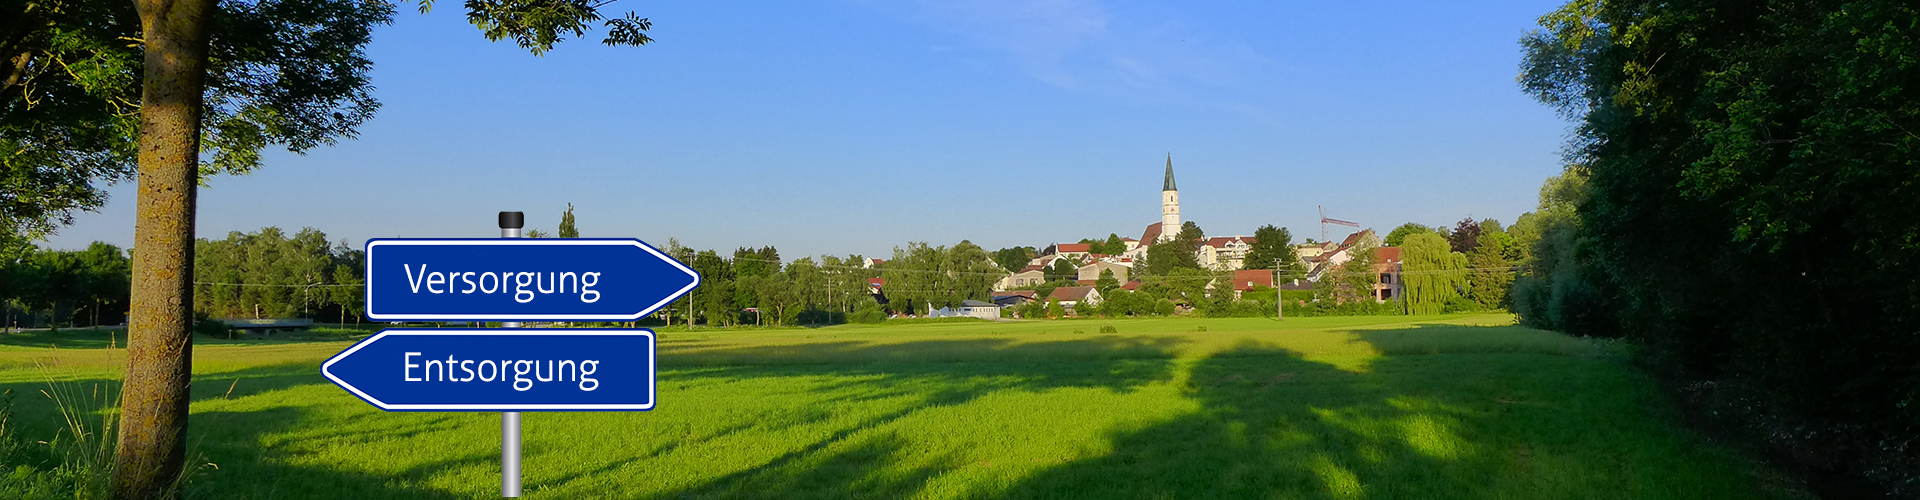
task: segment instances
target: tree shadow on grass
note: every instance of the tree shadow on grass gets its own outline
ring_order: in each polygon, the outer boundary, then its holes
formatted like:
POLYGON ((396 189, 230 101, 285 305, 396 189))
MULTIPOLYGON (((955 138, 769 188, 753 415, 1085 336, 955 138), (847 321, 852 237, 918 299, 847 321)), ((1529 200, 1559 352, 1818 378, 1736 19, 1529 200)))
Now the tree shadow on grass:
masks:
MULTIPOLYGON (((1186 390, 1203 405, 1201 411, 1147 429, 1113 434, 1114 452, 1046 470, 1010 488, 976 492, 975 498, 1090 498, 1113 499, 1184 498, 1761 498, 1769 496, 1742 461, 1717 450, 1697 437, 1653 416, 1663 404, 1641 377, 1606 361, 1537 353, 1537 349, 1561 347, 1549 342, 1479 354, 1389 356, 1372 361, 1365 372, 1344 371, 1279 348, 1246 345, 1194 365, 1186 390)), ((1435 339, 1406 339, 1398 329, 1361 333, 1363 341, 1383 340, 1382 351, 1422 348, 1435 339)), ((1448 325, 1418 334, 1482 333, 1448 325)))
MULTIPOLYGON (((1729 461, 1649 417, 1647 384, 1606 361, 1533 347, 1467 349, 1452 338, 1488 332, 1440 326, 1354 332, 1385 355, 1360 365, 1333 365, 1255 342, 1200 360, 1172 359, 1180 341, 1098 336, 1059 342, 1017 342, 1011 339, 917 341, 893 343, 835 342, 794 346, 726 347, 662 355, 662 408, 674 408, 673 392, 697 389, 723 394, 738 386, 796 403, 794 409, 761 405, 721 423, 651 447, 596 457, 588 450, 557 450, 583 457, 578 470, 527 481, 530 495, 547 497, 776 498, 903 498, 926 493, 937 479, 974 470, 972 450, 942 447, 902 430, 902 423, 931 412, 957 413, 969 425, 996 425, 1045 408, 1014 408, 1015 414, 976 415, 970 403, 998 394, 1093 390, 1118 395, 1173 383, 1197 409, 1141 426, 1107 431, 1108 448, 1057 457, 1054 464, 998 479, 972 480, 951 495, 991 498, 1697 498, 1757 496, 1736 466, 1700 467, 1699 462, 1729 461), (786 446, 740 467, 669 488, 634 485, 632 472, 728 439, 786 446), (767 443, 768 436, 806 436, 803 442, 767 443), (834 413, 850 406, 870 409, 853 417, 834 413)), ((220 468, 191 483, 197 496, 217 498, 452 498, 470 495, 426 486, 454 470, 461 481, 490 483, 497 450, 488 446, 428 451, 431 459, 344 458, 320 452, 345 447, 441 442, 426 437, 485 425, 473 416, 456 414, 384 414, 349 399, 321 404, 196 412, 195 444, 220 468), (315 461, 349 460, 354 470, 315 461)), ((198 378, 193 397, 202 403, 227 398, 225 378, 233 378, 234 400, 327 384, 310 365, 274 365, 198 378)), ((529 437, 530 459, 553 446, 529 437)))
POLYGON ((199 456, 211 464, 187 485, 186 497, 207 499, 306 498, 405 499, 449 499, 469 496, 421 486, 437 473, 454 468, 474 466, 498 461, 497 454, 467 454, 413 465, 395 472, 366 472, 312 464, 301 464, 298 456, 309 446, 351 446, 355 442, 410 439, 428 432, 443 432, 453 428, 448 422, 408 423, 385 429, 338 429, 299 437, 306 446, 268 446, 263 438, 340 422, 313 418, 300 407, 278 407, 240 412, 202 412, 195 415, 197 430, 190 437, 199 456))
MULTIPOLYGON (((1125 391, 1146 384, 1184 378, 1183 390, 1199 409, 1140 429, 1113 431, 1110 451, 1075 457, 1009 482, 974 482, 965 496, 976 498, 1748 498, 1780 496, 1761 487, 1750 466, 1661 419, 1663 402, 1642 377, 1608 359, 1593 356, 1590 343, 1513 327, 1418 326, 1353 332, 1382 355, 1360 363, 1332 363, 1254 341, 1187 364, 1135 355, 1085 355, 1049 362, 1044 347, 990 341, 930 341, 923 345, 828 344, 818 359, 900 359, 895 353, 951 352, 943 363, 767 364, 689 369, 683 376, 714 383, 753 378, 841 375, 843 379, 794 390, 819 390, 835 403, 888 398, 919 399, 880 420, 861 422, 754 467, 657 495, 662 498, 812 497, 829 498, 897 498, 926 494, 932 480, 967 467, 965 449, 929 450, 881 427, 933 407, 965 404, 992 392, 1078 387, 1125 391), (995 353, 1007 361, 977 361, 995 353)), ((776 355, 743 350, 733 360, 776 355)))
MULTIPOLYGON (((498 454, 478 454, 416 464, 389 475, 300 463, 302 455, 317 446, 351 446, 355 443, 405 442, 430 433, 455 431, 461 426, 447 414, 427 414, 373 426, 349 425, 339 419, 317 414, 314 407, 292 404, 232 411, 210 410, 204 405, 246 404, 248 398, 316 386, 331 386, 310 363, 288 363, 213 374, 197 375, 190 397, 196 407, 189 428, 189 466, 198 468, 187 485, 186 498, 464 498, 468 496, 419 486, 440 471, 498 461, 498 454), (270 440, 297 444, 269 446, 270 440)), ((61 407, 43 395, 43 391, 70 396, 91 431, 97 431, 103 409, 117 403, 120 380, 83 379, 49 382, 0 383, 0 390, 11 390, 16 396, 13 421, 15 435, 30 441, 51 439, 67 433, 61 407)))

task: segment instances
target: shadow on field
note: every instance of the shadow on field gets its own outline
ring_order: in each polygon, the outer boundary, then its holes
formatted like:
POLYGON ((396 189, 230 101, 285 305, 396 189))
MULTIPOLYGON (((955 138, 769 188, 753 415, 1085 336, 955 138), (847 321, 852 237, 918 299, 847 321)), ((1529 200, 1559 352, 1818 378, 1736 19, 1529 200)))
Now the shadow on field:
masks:
MULTIPOLYGON (((883 345, 836 342, 810 354, 787 347, 729 349, 695 354, 693 365, 795 358, 840 363, 867 358, 875 363, 817 366, 771 363, 719 367, 690 374, 694 384, 758 377, 842 377, 825 388, 843 400, 920 395, 923 403, 839 431, 753 468, 654 496, 660 498, 902 498, 927 494, 934 478, 971 471, 965 451, 913 440, 881 427, 920 411, 960 405, 997 391, 1102 388, 1118 392, 1185 377, 1183 391, 1200 409, 1143 428, 1109 433, 1110 451, 1078 457, 998 485, 996 481, 972 482, 960 497, 1131 499, 1170 498, 1697 498, 1754 496, 1756 480, 1746 471, 1717 466, 1728 460, 1693 436, 1662 425, 1657 399, 1629 371, 1595 367, 1591 345, 1574 339, 1511 327, 1415 326, 1411 328, 1352 332, 1384 355, 1354 367, 1306 359, 1298 352, 1250 341, 1200 360, 1170 360, 1173 342, 1111 338, 1081 340, 1072 346, 990 340, 930 341, 883 345), (1457 356, 1424 356, 1431 353, 1470 353, 1457 356)), ((989 421, 960 421, 954 426, 997 425, 989 421)))
MULTIPOLYGON (((498 461, 498 455, 468 455, 417 465, 394 473, 372 474, 327 467, 299 464, 288 457, 300 454, 299 446, 266 446, 262 437, 302 429, 309 419, 302 409, 289 406, 240 412, 199 412, 193 417, 200 430, 194 433, 194 448, 218 469, 209 470, 187 485, 185 498, 342 498, 365 499, 441 499, 470 498, 435 489, 411 487, 446 469, 498 461)), ((333 429, 307 427, 302 442, 333 444, 407 439, 424 433, 447 430, 457 425, 445 418, 372 429, 357 426, 333 429)))
MULTIPOLYGON (((189 429, 190 464, 206 464, 187 485, 186 498, 353 498, 434 499, 466 497, 432 489, 407 487, 448 468, 468 464, 497 462, 497 455, 463 457, 411 467, 396 474, 375 475, 332 468, 296 464, 288 458, 299 455, 300 450, 264 445, 265 437, 300 432, 300 441, 326 443, 403 440, 429 432, 445 431, 459 426, 445 414, 431 414, 395 425, 368 426, 338 426, 340 421, 314 417, 309 407, 283 406, 241 411, 195 411, 189 429)), ((0 391, 10 390, 17 395, 12 424, 20 426, 13 431, 23 438, 43 440, 64 434, 60 407, 45 397, 43 391, 60 392, 81 399, 88 426, 97 426, 100 406, 117 404, 121 381, 105 379, 0 384, 0 391)), ((312 363, 292 363, 254 367, 238 371, 196 375, 190 398, 196 403, 234 399, 328 383, 312 363)))
MULTIPOLYGON (((698 415, 716 425, 694 426, 634 415, 632 435, 611 428, 575 441, 530 438, 526 457, 553 456, 555 443, 570 442, 564 453, 606 458, 543 478, 528 477, 529 496, 544 498, 1089 498, 1752 498, 1751 477, 1737 473, 1701 474, 1700 464, 1725 462, 1697 440, 1661 425, 1652 391, 1629 371, 1597 366, 1588 343, 1513 327, 1415 326, 1401 329, 1353 331, 1353 339, 1383 354, 1357 363, 1334 363, 1252 340, 1199 359, 1175 359, 1186 338, 1112 336, 855 342, 678 348, 662 343, 660 390, 729 394, 739 387, 771 402, 698 415), (1194 407, 1126 426, 1102 426, 1101 446, 1047 457, 1045 464, 1013 471, 981 462, 975 450, 939 435, 1034 423, 1043 428, 970 434, 1044 441, 1065 440, 1045 427, 1075 416, 1047 411, 1066 393, 1098 395, 1079 400, 1091 420, 1108 421, 1132 408, 1088 408, 1132 395, 1177 399, 1194 407), (676 485, 635 484, 631 471, 690 456, 747 455, 771 448, 738 467, 676 485), (662 439, 627 439, 650 433, 662 439)), ((499 452, 489 444, 452 449, 409 449, 472 431, 493 417, 458 413, 383 413, 350 398, 303 405, 298 400, 329 385, 310 362, 201 375, 195 382, 194 449, 219 466, 190 484, 190 498, 467 498, 425 485, 493 480, 499 452), (346 447, 373 450, 349 469, 311 459, 346 447), (234 399, 291 390, 266 406, 234 399)), ((47 430, 53 409, 27 406, 47 430)), ((9 384, 0 387, 30 394, 46 384, 9 384)))

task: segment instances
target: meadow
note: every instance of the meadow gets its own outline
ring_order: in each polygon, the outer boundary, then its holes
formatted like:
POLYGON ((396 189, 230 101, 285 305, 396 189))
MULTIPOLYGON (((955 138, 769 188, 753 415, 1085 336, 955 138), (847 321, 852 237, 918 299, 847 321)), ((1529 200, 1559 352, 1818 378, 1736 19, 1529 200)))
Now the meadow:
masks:
MULTIPOLYGON (((1268 319, 1154 319, 894 324, 750 330, 666 329, 659 334, 659 406, 652 412, 525 413, 524 482, 528 498, 1332 498, 1791 498, 1801 496, 1790 481, 1683 428, 1658 386, 1627 363, 1623 347, 1519 327, 1506 314, 1268 319)), ((203 466, 187 485, 188 498, 497 498, 500 416, 494 413, 387 413, 371 407, 321 378, 318 364, 350 344, 345 334, 296 340, 219 340, 202 337, 196 349, 191 451, 203 466)), ((13 393, 15 435, 44 441, 64 431, 58 408, 42 390, 101 400, 113 390, 123 357, 103 332, 9 334, 0 344, 0 387, 13 393)))

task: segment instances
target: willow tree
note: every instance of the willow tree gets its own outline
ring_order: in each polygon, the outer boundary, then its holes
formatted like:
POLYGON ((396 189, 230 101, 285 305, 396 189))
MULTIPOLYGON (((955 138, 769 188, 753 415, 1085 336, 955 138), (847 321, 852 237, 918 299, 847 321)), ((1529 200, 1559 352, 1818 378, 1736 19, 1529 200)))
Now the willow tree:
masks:
POLYGON ((1463 254, 1452 251, 1450 242, 1436 233, 1425 232, 1408 235, 1402 245, 1402 265, 1406 304, 1411 314, 1432 314, 1442 312, 1447 304, 1461 296, 1461 290, 1467 285, 1466 276, 1467 259, 1463 254))

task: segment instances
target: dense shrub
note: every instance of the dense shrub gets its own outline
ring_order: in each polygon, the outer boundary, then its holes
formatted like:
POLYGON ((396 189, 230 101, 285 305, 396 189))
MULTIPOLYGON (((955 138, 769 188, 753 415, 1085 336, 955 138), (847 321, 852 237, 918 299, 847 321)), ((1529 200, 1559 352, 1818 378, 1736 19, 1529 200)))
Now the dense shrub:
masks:
POLYGON ((1811 467, 1867 478, 1896 495, 1920 496, 1920 468, 1905 447, 1920 440, 1920 252, 1920 205, 1913 202, 1920 179, 1920 134, 1920 8, 1910 1, 1721 3, 1632 0, 1572 3, 1541 19, 1544 30, 1526 37, 1522 85, 1539 99, 1582 121, 1570 150, 1576 163, 1564 178, 1580 179, 1574 220, 1542 225, 1531 278, 1515 285, 1516 305, 1527 323, 1584 334, 1624 336, 1646 346, 1659 366, 1679 378, 1748 395, 1740 422, 1773 447, 1820 446, 1823 452, 1785 451, 1811 467))
POLYGON ((887 319, 887 315, 883 307, 876 303, 867 303, 858 307, 854 313, 847 316, 848 323, 869 324, 879 323, 887 319))

